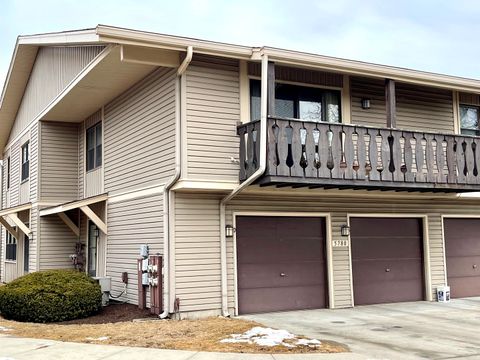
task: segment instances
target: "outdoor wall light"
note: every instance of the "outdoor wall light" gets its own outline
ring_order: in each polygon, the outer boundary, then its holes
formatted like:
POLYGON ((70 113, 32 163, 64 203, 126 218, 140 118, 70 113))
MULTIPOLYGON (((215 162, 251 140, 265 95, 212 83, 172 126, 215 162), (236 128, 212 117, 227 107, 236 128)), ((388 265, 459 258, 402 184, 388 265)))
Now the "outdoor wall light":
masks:
POLYGON ((362 109, 370 109, 370 99, 368 98, 362 98, 361 101, 361 105, 362 109))
POLYGON ((346 225, 342 225, 341 228, 341 236, 346 237, 350 236, 350 226, 346 225))
POLYGON ((226 225, 225 228, 225 236, 228 237, 233 237, 235 230, 235 228, 234 227, 230 225, 226 225))
POLYGON ((99 235, 99 229, 94 229, 93 232, 94 237, 97 237, 98 239, 99 235))

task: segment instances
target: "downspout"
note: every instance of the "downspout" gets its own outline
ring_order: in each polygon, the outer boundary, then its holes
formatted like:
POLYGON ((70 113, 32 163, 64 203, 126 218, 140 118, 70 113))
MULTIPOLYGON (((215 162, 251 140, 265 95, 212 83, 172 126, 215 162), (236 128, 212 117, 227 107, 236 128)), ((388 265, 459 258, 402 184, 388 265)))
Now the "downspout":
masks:
POLYGON ((229 194, 220 201, 220 240, 221 262, 221 284, 222 306, 222 314, 226 317, 230 316, 228 309, 228 295, 227 272, 227 255, 225 231, 225 210, 227 202, 232 199, 261 176, 265 172, 266 166, 267 134, 267 83, 268 61, 268 55, 262 53, 261 72, 261 107, 260 130, 260 142, 259 167, 251 176, 238 186, 229 194))
POLYGON ((182 156, 181 151, 181 145, 182 135, 181 131, 182 127, 182 116, 184 109, 182 109, 182 101, 181 97, 182 92, 180 88, 181 84, 181 79, 192 59, 193 53, 193 47, 188 45, 186 57, 177 69, 176 86, 176 109, 177 107, 175 123, 175 172, 171 179, 165 184, 163 192, 163 213, 164 235, 164 294, 163 292, 164 300, 163 304, 164 310, 159 316, 162 320, 169 316, 170 300, 170 279, 171 273, 170 262, 170 235, 172 219, 170 215, 171 211, 170 207, 171 203, 170 198, 172 194, 171 189, 181 176, 181 160, 182 156))

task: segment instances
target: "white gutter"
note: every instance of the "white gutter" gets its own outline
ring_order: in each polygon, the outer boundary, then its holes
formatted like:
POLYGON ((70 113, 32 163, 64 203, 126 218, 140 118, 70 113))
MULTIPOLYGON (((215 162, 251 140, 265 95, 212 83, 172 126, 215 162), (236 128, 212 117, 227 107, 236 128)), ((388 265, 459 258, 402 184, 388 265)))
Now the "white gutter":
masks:
POLYGON ((181 79, 192 59, 193 55, 193 47, 188 45, 186 57, 177 69, 176 103, 175 138, 175 172, 173 176, 165 185, 163 193, 163 213, 164 235, 164 253, 163 257, 164 261, 164 311, 158 316, 162 319, 169 317, 170 301, 170 281, 171 273, 170 248, 170 233, 172 226, 172 216, 170 216, 170 209, 172 192, 170 190, 180 177, 181 173, 181 145, 182 135, 181 131, 182 127, 182 116, 184 109, 182 109, 182 102, 180 98, 182 93, 180 88, 181 84, 181 79))
POLYGON ((226 317, 230 316, 228 309, 228 295, 227 272, 227 256, 225 230, 225 213, 226 203, 240 193, 240 192, 251 184, 265 172, 266 166, 267 134, 267 84, 268 62, 268 55, 262 54, 261 59, 262 63, 261 68, 261 108, 260 131, 260 153, 259 157, 260 161, 259 168, 248 178, 220 201, 220 240, 221 262, 221 283, 222 305, 222 314, 226 317))

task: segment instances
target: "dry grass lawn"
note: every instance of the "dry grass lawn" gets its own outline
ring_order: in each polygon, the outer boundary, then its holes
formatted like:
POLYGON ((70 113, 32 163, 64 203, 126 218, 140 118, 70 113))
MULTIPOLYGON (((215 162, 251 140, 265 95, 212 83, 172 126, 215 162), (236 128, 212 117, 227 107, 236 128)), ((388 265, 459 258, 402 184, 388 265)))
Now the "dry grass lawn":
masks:
POLYGON ((0 318, 0 326, 12 329, 6 333, 14 336, 47 339, 76 342, 108 344, 169 349, 222 352, 261 353, 290 353, 329 352, 333 353, 348 351, 346 347, 340 344, 323 341, 319 347, 315 348, 304 346, 298 346, 294 348, 289 348, 282 346, 269 347, 243 343, 220 343, 220 340, 227 338, 232 334, 242 333, 254 327, 262 325, 253 322, 239 319, 213 318, 198 320, 148 320, 136 322, 129 321, 103 324, 45 324, 23 323, 5 320, 0 318), (106 341, 95 340, 102 337, 107 337, 106 341))

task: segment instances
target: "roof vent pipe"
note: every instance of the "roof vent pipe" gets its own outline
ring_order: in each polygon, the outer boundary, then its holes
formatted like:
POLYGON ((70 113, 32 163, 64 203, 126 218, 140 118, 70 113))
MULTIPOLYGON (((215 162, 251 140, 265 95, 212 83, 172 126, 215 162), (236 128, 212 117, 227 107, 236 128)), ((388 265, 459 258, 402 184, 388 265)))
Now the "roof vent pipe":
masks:
POLYGON ((163 192, 163 213, 164 235, 164 311, 158 316, 162 319, 169 317, 170 301, 170 283, 171 272, 170 249, 170 236, 172 220, 170 209, 172 192, 170 190, 180 177, 181 173, 181 142, 182 136, 181 132, 182 126, 182 119, 185 109, 182 109, 183 100, 179 98, 182 96, 181 85, 181 79, 192 59, 193 55, 193 47, 188 45, 187 53, 185 58, 178 68, 177 72, 176 87, 176 95, 175 138, 175 172, 171 179, 165 184, 163 192))

